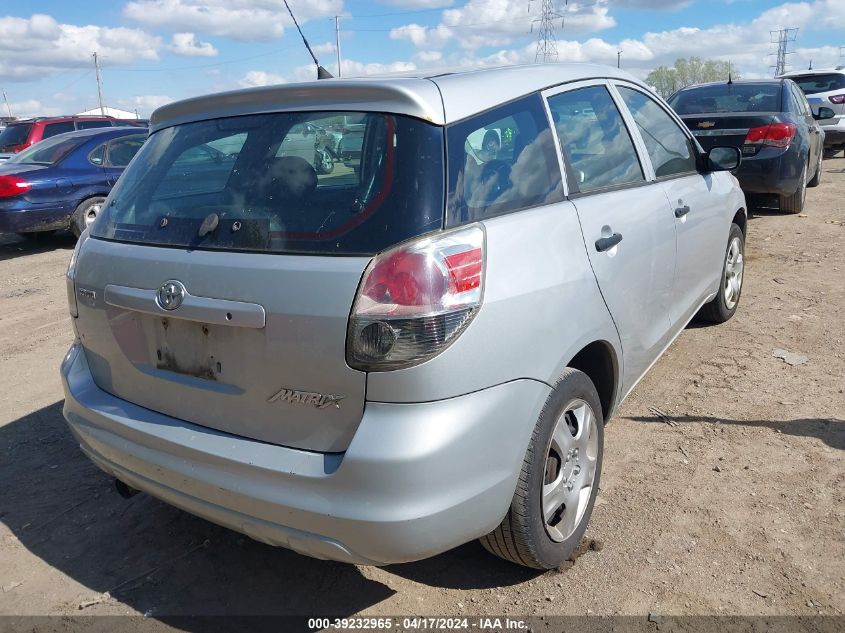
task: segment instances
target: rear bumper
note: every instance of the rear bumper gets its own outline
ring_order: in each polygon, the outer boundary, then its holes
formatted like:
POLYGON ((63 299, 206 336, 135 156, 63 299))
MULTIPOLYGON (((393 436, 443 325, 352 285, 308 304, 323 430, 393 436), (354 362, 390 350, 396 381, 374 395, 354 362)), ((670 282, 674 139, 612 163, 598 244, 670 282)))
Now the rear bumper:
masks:
POLYGON ((741 187, 746 194, 771 194, 788 196, 794 194, 799 186, 803 161, 791 147, 788 151, 772 156, 765 155, 769 150, 763 149, 757 157, 743 157, 741 164, 735 175, 739 181, 741 187))
POLYGON ((548 385, 530 380, 519 380, 448 400, 411 404, 368 403, 354 439, 344 454, 316 453, 273 445, 215 431, 150 411, 99 390, 92 379, 84 352, 74 345, 61 366, 65 394, 64 414, 82 450, 104 471, 175 506, 266 543, 286 547, 312 557, 378 565, 416 560, 440 553, 487 533, 497 526, 509 506, 530 434, 549 391, 548 385))
POLYGON ((17 233, 47 231, 68 228, 71 216, 75 208, 74 204, 45 204, 29 203, 24 200, 16 200, 12 202, 8 201, 0 205, 0 233, 17 233))

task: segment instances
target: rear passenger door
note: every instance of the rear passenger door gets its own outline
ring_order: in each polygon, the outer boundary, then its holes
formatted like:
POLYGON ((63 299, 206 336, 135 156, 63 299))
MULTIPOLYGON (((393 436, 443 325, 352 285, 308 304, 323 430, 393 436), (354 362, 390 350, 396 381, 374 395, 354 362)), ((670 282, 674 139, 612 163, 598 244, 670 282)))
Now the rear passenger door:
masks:
POLYGON ((627 107, 633 120, 633 128, 650 160, 654 179, 664 191, 672 213, 670 220, 675 224, 678 248, 675 280, 670 314, 676 329, 682 329, 712 292, 715 276, 720 269, 727 238, 727 198, 714 189, 712 174, 698 173, 696 155, 697 149, 685 126, 677 122, 673 116, 650 95, 637 86, 616 82, 614 87, 627 107))
POLYGON ((571 200, 576 206, 590 261, 604 299, 617 327, 623 350, 623 394, 630 390, 670 341, 671 327, 672 288, 675 274, 676 244, 674 219, 661 185, 647 181, 648 174, 640 160, 631 134, 606 82, 585 82, 545 92, 566 169, 571 200))

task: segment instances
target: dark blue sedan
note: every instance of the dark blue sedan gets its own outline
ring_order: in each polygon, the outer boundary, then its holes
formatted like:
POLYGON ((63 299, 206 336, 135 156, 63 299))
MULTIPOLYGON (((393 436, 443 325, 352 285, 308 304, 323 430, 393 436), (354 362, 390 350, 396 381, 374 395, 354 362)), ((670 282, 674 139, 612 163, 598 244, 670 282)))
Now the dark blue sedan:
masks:
POLYGON ((36 144, 0 165, 0 233, 16 233, 28 238, 35 238, 53 231, 70 228, 77 237, 92 223, 115 182, 146 139, 146 131, 140 133, 137 127, 82 130, 59 135, 36 144))

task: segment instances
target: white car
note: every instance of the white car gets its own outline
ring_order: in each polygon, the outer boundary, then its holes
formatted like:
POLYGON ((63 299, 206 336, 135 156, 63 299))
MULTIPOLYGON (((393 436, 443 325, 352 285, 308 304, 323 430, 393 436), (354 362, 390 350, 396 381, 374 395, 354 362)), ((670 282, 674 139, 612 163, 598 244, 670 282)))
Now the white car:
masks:
POLYGON ((826 107, 831 109, 836 113, 834 117, 820 122, 825 132, 825 157, 830 158, 839 151, 845 149, 845 66, 839 66, 834 69, 824 69, 800 71, 792 71, 781 76, 791 79, 803 90, 814 113, 818 113, 820 107, 826 107))

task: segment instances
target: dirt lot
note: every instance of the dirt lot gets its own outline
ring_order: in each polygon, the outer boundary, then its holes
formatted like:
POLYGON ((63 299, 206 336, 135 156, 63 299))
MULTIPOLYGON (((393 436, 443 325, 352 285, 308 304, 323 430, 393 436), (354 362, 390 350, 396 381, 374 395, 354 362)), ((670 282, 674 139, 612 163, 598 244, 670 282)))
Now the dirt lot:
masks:
POLYGON ((181 614, 405 615, 410 614, 666 614, 842 614, 845 609, 845 235, 845 158, 826 161, 822 186, 810 190, 805 218, 758 211, 749 223, 746 282, 738 316, 723 327, 688 327, 607 426, 603 487, 587 536, 603 545, 585 553, 568 569, 540 574, 498 561, 473 543, 427 561, 378 569, 318 561, 263 545, 172 508, 143 494, 125 502, 114 491, 112 481, 88 462, 73 443, 62 419, 58 366, 72 339, 63 278, 72 240, 61 236, 35 246, 0 235, 0 614, 146 614, 153 617, 181 614), (807 356, 805 364, 792 366, 772 354, 777 348, 807 356))

